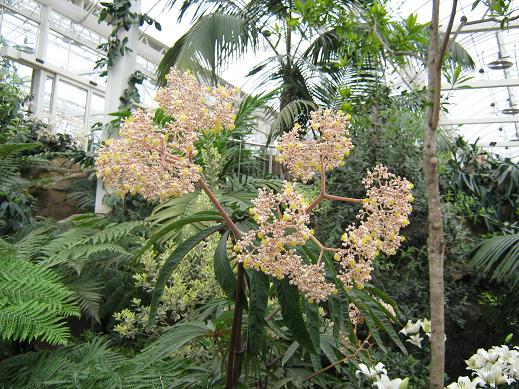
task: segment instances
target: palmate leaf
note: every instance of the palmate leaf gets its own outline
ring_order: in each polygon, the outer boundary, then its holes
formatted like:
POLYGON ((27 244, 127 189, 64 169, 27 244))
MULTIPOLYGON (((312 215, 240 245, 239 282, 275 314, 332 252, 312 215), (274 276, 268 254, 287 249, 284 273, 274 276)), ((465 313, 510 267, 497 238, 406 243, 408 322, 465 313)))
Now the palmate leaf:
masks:
POLYGON ((519 285, 519 279, 518 275, 519 269, 519 233, 511 234, 495 236, 483 242, 473 250, 471 262, 475 269, 486 274, 496 281, 502 283, 508 284, 513 287, 519 285))
POLYGON ((8 256, 1 256, 0 261, 0 336, 6 340, 31 341, 39 339, 52 344, 64 344, 68 341, 69 333, 68 328, 63 324, 63 319, 70 316, 79 316, 79 311, 72 301, 72 292, 64 286, 59 278, 54 272, 39 265, 8 256))
POLYGON ((154 324, 156 317, 157 309, 165 287, 172 273, 175 268, 185 256, 201 242, 214 233, 221 229, 223 225, 216 225, 203 230, 179 244, 177 247, 166 260, 159 273, 158 277, 152 296, 150 311, 149 323, 150 325, 154 324))
POLYGON ((237 14, 212 13, 201 17, 197 20, 187 33, 182 36, 165 54, 157 70, 157 78, 162 81, 168 73, 171 67, 175 66, 184 70, 189 69, 211 82, 216 82, 216 75, 219 69, 223 68, 232 60, 238 58, 250 48, 257 47, 259 34, 254 24, 250 23, 249 20, 237 14))
POLYGON ((296 101, 289 102, 279 113, 276 119, 271 126, 271 130, 268 137, 267 144, 271 143, 270 142, 283 134, 283 132, 292 127, 299 115, 303 114, 308 115, 312 111, 313 111, 319 108, 314 102, 307 100, 294 100, 296 101))

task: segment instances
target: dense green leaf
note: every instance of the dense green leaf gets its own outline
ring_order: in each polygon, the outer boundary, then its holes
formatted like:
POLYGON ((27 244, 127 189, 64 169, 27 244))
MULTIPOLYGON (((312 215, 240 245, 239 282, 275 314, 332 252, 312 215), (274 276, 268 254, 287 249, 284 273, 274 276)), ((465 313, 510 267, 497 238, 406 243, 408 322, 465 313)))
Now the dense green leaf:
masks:
POLYGON ((475 248, 472 253, 472 258, 471 262, 476 269, 487 274, 492 278, 499 282, 508 284, 512 286, 518 285, 519 281, 518 273, 519 271, 519 234, 511 234, 496 236, 486 240, 475 248))
POLYGON ((150 316, 149 323, 150 325, 154 323, 156 316, 156 312, 165 287, 174 269, 187 254, 202 241, 212 234, 222 228, 221 224, 208 228, 185 240, 184 242, 180 243, 170 256, 166 260, 159 273, 155 287, 153 291, 150 309, 150 316))
POLYGON ((202 222, 217 221, 221 221, 222 219, 221 215, 217 212, 211 212, 200 212, 191 216, 184 218, 168 223, 164 226, 158 229, 146 242, 141 249, 137 251, 133 258, 134 260, 138 258, 147 250, 160 240, 171 231, 192 223, 202 222))

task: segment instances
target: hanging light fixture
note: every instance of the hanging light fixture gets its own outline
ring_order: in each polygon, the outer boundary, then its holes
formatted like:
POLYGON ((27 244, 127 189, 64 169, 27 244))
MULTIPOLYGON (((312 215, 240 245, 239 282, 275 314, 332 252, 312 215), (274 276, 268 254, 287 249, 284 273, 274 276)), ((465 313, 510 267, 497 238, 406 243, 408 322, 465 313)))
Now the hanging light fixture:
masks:
POLYGON ((513 62, 510 61, 504 58, 509 58, 507 57, 503 57, 499 56, 498 59, 487 64, 488 67, 492 70, 502 70, 511 68, 513 66, 513 62))
POLYGON ((512 108, 507 108, 502 110, 501 113, 508 115, 514 115, 519 114, 519 110, 518 108, 510 107, 512 108))

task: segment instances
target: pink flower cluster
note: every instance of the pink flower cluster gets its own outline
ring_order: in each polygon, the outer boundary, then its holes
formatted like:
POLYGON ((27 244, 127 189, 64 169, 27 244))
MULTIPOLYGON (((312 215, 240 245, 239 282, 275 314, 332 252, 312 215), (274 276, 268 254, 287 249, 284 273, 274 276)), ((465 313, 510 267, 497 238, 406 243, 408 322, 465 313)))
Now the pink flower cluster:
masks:
POLYGON ((341 262, 342 268, 339 277, 347 287, 361 287, 371 279, 372 261, 381 251, 387 255, 394 255, 404 238, 399 235, 400 229, 409 224, 408 217, 412 210, 411 204, 413 200, 411 190, 413 186, 410 182, 389 172, 387 168, 381 165, 377 165, 372 172, 368 172, 363 184, 367 190, 367 197, 363 201, 363 206, 357 217, 361 222, 358 226, 354 224, 350 225, 342 236, 343 244, 339 252, 335 254, 335 259, 341 262))
POLYGON ((219 132, 224 128, 230 130, 234 129, 235 114, 234 107, 239 96, 239 89, 220 86, 216 88, 203 87, 192 73, 188 72, 183 73, 174 68, 170 72, 166 77, 167 86, 159 90, 155 98, 165 112, 174 119, 175 126, 180 134, 189 134, 193 132, 219 132))
POLYGON ((339 166, 344 164, 344 159, 350 152, 353 148, 349 135, 348 127, 351 116, 340 111, 326 110, 321 110, 312 112, 309 127, 320 135, 319 140, 301 140, 300 135, 301 125, 296 123, 291 131, 283 135, 279 146, 278 147, 281 153, 277 160, 285 164, 295 179, 299 179, 305 182, 311 179, 320 168, 322 162, 325 172, 330 171, 339 166))
POLYGON ((285 183, 283 191, 277 194, 267 190, 260 189, 258 197, 252 201, 253 205, 250 212, 259 225, 259 229, 246 232, 234 247, 238 254, 238 261, 242 262, 246 268, 254 268, 279 279, 288 278, 290 283, 296 285, 299 289, 309 300, 318 302, 326 299, 335 289, 334 285, 325 281, 324 264, 303 264, 302 259, 292 247, 305 244, 314 231, 307 228, 310 218, 305 210, 307 205, 302 196, 295 191, 292 183, 285 183))
POLYGON ((110 139, 100 151, 96 160, 98 177, 104 181, 106 185, 114 189, 121 195, 128 192, 133 194, 140 193, 146 198, 160 198, 177 197, 194 190, 194 183, 198 181, 201 168, 189 161, 186 155, 179 153, 174 154, 172 150, 179 150, 178 142, 165 131, 161 131, 153 121, 153 117, 143 111, 138 110, 122 124, 120 131, 120 138, 116 140, 110 139))
POLYGON ((128 192, 133 194, 140 193, 146 198, 157 198, 162 199, 181 196, 194 190, 194 185, 200 178, 201 167, 192 163, 192 156, 195 152, 194 145, 201 132, 220 132, 223 128, 230 129, 234 128, 234 112, 238 94, 236 89, 220 87, 213 89, 203 87, 192 74, 180 72, 173 68, 167 77, 168 85, 158 91, 156 98, 164 112, 173 119, 161 127, 154 123, 152 115, 139 110, 123 123, 120 130, 120 138, 108 140, 100 150, 96 161, 99 177, 110 187, 114 189, 121 195, 128 192))

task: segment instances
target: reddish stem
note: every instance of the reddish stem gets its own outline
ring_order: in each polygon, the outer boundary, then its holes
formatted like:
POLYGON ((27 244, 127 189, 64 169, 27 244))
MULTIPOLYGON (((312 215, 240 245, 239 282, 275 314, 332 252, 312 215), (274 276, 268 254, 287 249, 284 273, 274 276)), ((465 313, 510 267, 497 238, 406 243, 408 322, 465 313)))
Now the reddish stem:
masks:
POLYGON ((324 198, 328 200, 335 201, 349 202, 353 203, 362 204, 364 200, 360 199, 352 198, 339 196, 327 194, 325 192, 324 197, 324 198))
POLYGON ((230 217, 218 200, 214 194, 210 189, 201 177, 197 184, 202 188, 209 198, 212 203, 216 208, 221 215, 236 239, 238 239, 241 237, 242 233, 235 224, 230 217))

